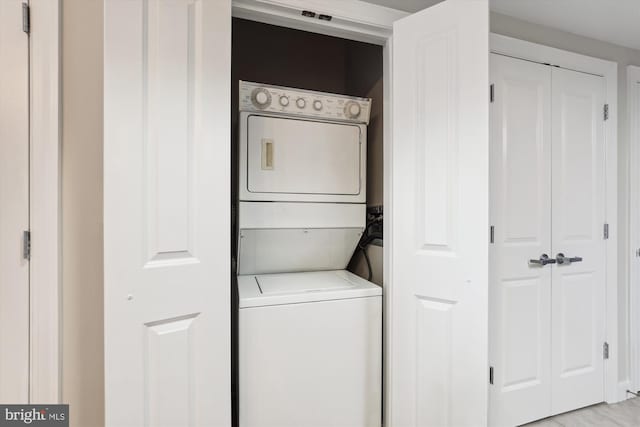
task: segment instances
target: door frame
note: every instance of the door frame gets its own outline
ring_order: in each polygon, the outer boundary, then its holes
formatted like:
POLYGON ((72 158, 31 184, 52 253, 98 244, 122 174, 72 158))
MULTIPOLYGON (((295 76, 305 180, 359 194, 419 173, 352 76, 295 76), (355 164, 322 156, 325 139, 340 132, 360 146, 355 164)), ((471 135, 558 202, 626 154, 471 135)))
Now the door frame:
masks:
POLYGON ((30 12, 29 56, 30 61, 30 228, 33 242, 30 263, 30 337, 29 398, 32 403, 59 403, 61 396, 60 332, 61 318, 60 314, 61 236, 61 189, 60 64, 60 0, 29 0, 30 12))
MULTIPOLYGON (((392 122, 391 117, 392 95, 391 85, 392 79, 392 44, 393 22, 409 15, 409 13, 357 0, 232 0, 232 16, 264 23, 379 45, 383 47, 383 128, 383 155, 383 183, 385 214, 387 218, 385 229, 385 243, 383 249, 383 283, 389 284, 391 280, 393 230, 390 219, 393 201, 391 177, 392 167, 392 122), (334 17, 331 21, 305 17, 300 14, 305 9, 334 17)), ((390 384, 392 377, 390 373, 393 365, 391 348, 393 341, 391 334, 393 319, 392 303, 393 297, 393 287, 384 287, 383 301, 383 384, 390 384)), ((391 425, 392 416, 391 387, 382 386, 384 425, 391 425)))
POLYGON ((609 227, 609 238, 605 241, 607 255, 605 264, 606 290, 605 314, 606 324, 606 341, 609 345, 610 358, 604 361, 605 380, 604 393, 606 403, 614 403, 624 399, 626 395, 626 384, 619 383, 618 378, 618 295, 617 278, 618 274, 617 255, 618 229, 617 219, 618 187, 617 162, 617 125, 618 121, 617 106, 617 63, 588 56, 493 33, 489 36, 491 52, 540 63, 552 64, 568 69, 602 76, 605 80, 606 90, 605 98, 608 105, 609 118, 604 124, 605 136, 605 217, 609 227))
POLYGON ((640 279, 640 266, 638 262, 640 243, 640 220, 636 216, 640 211, 640 159, 640 67, 631 65, 627 67, 628 136, 629 140, 629 191, 629 216, 628 269, 629 279, 626 287, 629 304, 629 312, 625 322, 629 325, 628 338, 629 342, 628 379, 625 383, 631 391, 636 392, 640 389, 640 324, 640 287, 638 283, 640 279))

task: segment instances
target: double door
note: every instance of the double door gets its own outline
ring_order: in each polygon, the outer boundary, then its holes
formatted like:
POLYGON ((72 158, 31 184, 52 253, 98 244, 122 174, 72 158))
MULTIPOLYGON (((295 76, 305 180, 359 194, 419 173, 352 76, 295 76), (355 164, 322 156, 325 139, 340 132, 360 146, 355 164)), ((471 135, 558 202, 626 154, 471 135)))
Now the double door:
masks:
POLYGON ((491 201, 490 212, 492 240, 490 253, 490 425, 516 425, 604 401, 605 294, 605 179, 604 122, 605 85, 603 77, 498 55, 491 54, 492 100, 490 110, 491 201))

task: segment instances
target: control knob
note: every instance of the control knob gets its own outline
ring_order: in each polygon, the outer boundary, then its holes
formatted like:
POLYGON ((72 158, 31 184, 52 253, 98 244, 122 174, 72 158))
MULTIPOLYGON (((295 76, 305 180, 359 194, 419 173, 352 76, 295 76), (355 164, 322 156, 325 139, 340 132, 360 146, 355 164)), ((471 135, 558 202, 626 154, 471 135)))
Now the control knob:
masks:
POLYGON ((357 118, 360 114, 361 113, 361 109, 360 104, 354 101, 350 101, 346 103, 344 108, 345 114, 348 118, 353 119, 357 118))
POLYGON ((301 109, 305 108, 306 104, 306 103, 305 99, 301 98, 298 98, 296 101, 296 103, 297 107, 301 109))
POLYGON ((318 100, 315 100, 313 103, 313 108, 317 111, 318 111, 322 110, 323 106, 323 105, 322 101, 318 100))
POLYGON ((289 98, 286 96, 284 95, 279 98, 279 102, 281 106, 285 107, 289 105, 289 98))
POLYGON ((262 88, 255 88, 252 93, 252 101, 255 106, 259 108, 263 109, 269 106, 271 102, 271 95, 266 89, 262 88))

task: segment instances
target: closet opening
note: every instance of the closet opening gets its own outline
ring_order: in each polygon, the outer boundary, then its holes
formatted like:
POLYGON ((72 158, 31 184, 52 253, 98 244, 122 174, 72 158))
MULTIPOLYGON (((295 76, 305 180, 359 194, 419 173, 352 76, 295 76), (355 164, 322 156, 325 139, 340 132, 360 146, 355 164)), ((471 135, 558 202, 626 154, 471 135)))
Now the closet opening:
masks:
MULTIPOLYGON (((240 82, 255 83, 266 87, 318 92, 327 95, 322 113, 328 110, 331 94, 337 95, 337 102, 344 96, 363 101, 361 105, 370 109, 368 123, 360 125, 366 127, 366 148, 360 162, 366 167, 366 174, 361 176, 360 188, 366 188, 366 204, 356 215, 364 218, 356 218, 359 230, 347 257, 339 268, 324 268, 321 261, 305 260, 299 269, 279 271, 275 268, 268 273, 280 273, 343 269, 379 286, 383 286, 383 105, 383 46, 376 45, 288 28, 237 18, 232 19, 231 124, 232 230, 230 246, 232 263, 232 393, 234 425, 243 425, 240 404, 243 396, 239 371, 243 365, 240 361, 240 322, 241 296, 238 292, 238 276, 243 274, 239 264, 239 250, 242 228, 239 224, 242 186, 249 186, 239 177, 248 172, 239 166, 243 158, 239 141, 248 138, 242 131, 242 115, 243 101, 240 82), (319 268, 304 268, 306 264, 319 268)), ((279 141, 262 139, 262 172, 278 167, 284 161, 279 141)), ((366 335, 366 351, 381 359, 382 352, 381 333, 367 328, 361 335, 366 335)), ((265 94, 264 101, 282 108, 273 115, 286 117, 285 110, 295 108, 295 98, 287 99, 286 107, 275 93, 265 94)), ((328 208, 328 217, 334 213, 327 205, 335 204, 330 196, 319 202, 313 198, 298 204, 321 209, 328 208)), ((381 420, 381 390, 375 406, 364 403, 362 412, 381 420)), ((326 239, 321 238, 315 242, 327 242, 332 240, 349 239, 349 232, 334 234, 328 233, 326 239)), ((328 164, 345 162, 338 147, 333 163, 328 159, 328 164)), ((356 203, 345 196, 345 203, 337 203, 351 210, 356 203)), ((253 202, 262 206, 276 204, 272 199, 253 202)), ((268 292, 266 279, 258 289, 261 294, 268 292)), ((365 322, 381 322, 381 317, 367 317, 365 322)), ((334 124, 343 125, 346 117, 337 117, 334 124)), ((330 259, 335 245, 326 243, 330 259)), ((374 379, 381 382, 381 365, 374 379)), ((343 250, 349 245, 341 242, 337 245, 343 250)), ((275 245, 273 251, 286 250, 281 246, 275 245)), ((326 256, 311 251, 309 256, 326 256)), ((299 140, 303 141, 306 137, 303 133, 299 140)), ((349 309, 350 314, 358 310, 349 309)))

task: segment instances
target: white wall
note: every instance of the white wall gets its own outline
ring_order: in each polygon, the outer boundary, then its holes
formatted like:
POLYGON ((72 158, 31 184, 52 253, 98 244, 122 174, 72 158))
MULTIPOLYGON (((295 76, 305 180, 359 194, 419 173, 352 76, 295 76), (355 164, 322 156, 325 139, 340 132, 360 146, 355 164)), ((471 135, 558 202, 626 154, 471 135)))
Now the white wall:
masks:
POLYGON ((62 47, 62 288, 61 318, 62 322, 62 402, 70 404, 70 426, 75 427, 99 427, 104 425, 103 275, 102 192, 102 136, 103 130, 102 113, 103 1, 62 0, 62 47))
POLYGON ((623 47, 531 23, 496 13, 491 13, 491 31, 495 33, 525 40, 598 58, 618 62, 618 168, 619 173, 618 204, 618 241, 619 314, 619 379, 622 383, 629 378, 629 317, 628 313, 629 293, 629 280, 628 267, 629 243, 628 239, 629 221, 628 206, 629 176, 628 172, 629 144, 627 118, 626 69, 627 65, 640 65, 640 51, 623 47))

